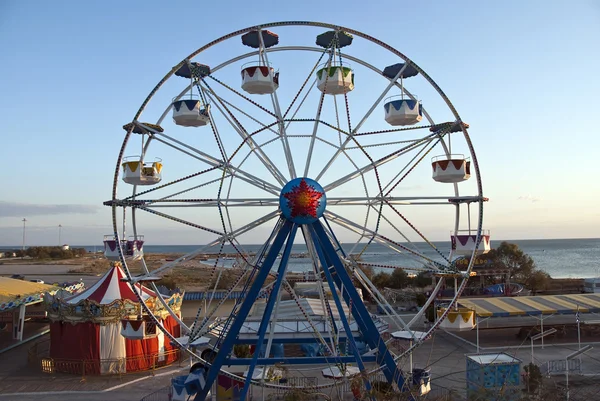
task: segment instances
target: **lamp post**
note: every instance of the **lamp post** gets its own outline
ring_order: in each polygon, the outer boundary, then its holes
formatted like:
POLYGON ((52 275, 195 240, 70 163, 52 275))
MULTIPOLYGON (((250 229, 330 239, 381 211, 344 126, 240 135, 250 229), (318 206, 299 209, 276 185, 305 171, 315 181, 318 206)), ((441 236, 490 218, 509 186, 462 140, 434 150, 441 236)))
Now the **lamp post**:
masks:
POLYGON ((568 361, 592 349, 594 347, 590 345, 588 345, 566 356, 566 400, 568 401, 569 399, 569 370, 568 361))
POLYGON ((556 333, 557 330, 554 328, 549 329, 543 332, 530 337, 531 343, 531 363, 534 364, 534 351, 533 342, 546 336, 551 334, 556 333))
POLYGON ((60 248, 61 244, 61 232, 62 226, 60 223, 58 226, 58 245, 60 248))
POLYGON ((22 223, 23 221, 23 233, 22 246, 22 250, 25 250, 25 241, 26 223, 26 218, 23 218, 22 223))

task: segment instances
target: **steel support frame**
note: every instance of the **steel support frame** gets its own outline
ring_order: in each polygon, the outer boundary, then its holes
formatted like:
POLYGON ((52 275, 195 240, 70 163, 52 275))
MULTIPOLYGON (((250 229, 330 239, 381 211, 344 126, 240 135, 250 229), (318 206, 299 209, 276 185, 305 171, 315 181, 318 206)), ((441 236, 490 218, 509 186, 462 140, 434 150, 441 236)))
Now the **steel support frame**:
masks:
MULTIPOLYGON (((356 362, 361 372, 366 372, 364 362, 376 362, 381 368, 389 383, 395 383, 400 390, 406 391, 404 374, 397 367, 393 355, 388 349, 355 287, 324 227, 319 221, 306 225, 307 231, 320 261, 337 307, 340 311, 340 317, 354 356, 329 356, 317 358, 271 358, 267 355, 259 357, 260 349, 265 340, 265 336, 277 297, 285 276, 286 269, 298 226, 285 218, 252 284, 221 345, 219 350, 208 371, 204 387, 196 393, 195 401, 204 401, 217 378, 222 366, 233 365, 250 365, 242 393, 242 398, 247 394, 251 384, 253 372, 257 365, 285 362, 292 364, 311 364, 323 362, 345 363, 356 362), (231 359, 234 344, 239 343, 238 334, 246 319, 271 269, 276 261, 280 250, 285 247, 279 266, 279 273, 272 292, 269 296, 258 334, 257 348, 253 358, 231 359), (341 293, 367 344, 378 353, 374 356, 360 356, 347 317, 343 314, 342 300, 338 295, 337 289, 341 293)), ((370 384, 367 377, 364 383, 369 390, 370 384)))
POLYGON ((268 252, 263 264, 261 266, 255 280, 248 291, 238 313, 235 317, 219 350, 208 371, 204 387, 199 390, 194 400, 197 401, 205 401, 209 391, 217 378, 222 366, 227 364, 233 349, 238 333, 247 317, 264 283, 286 240, 294 228, 294 224, 286 219, 276 236, 274 241, 268 252))
MULTIPOLYGON (((266 331, 269 325, 274 306, 278 298, 281 287, 285 274, 298 226, 292 223, 286 222, 286 225, 292 224, 291 228, 285 231, 289 231, 283 254, 279 266, 277 278, 274 286, 269 296, 258 331, 258 339, 256 343, 256 350, 253 355, 242 391, 240 395, 240 400, 245 400, 248 392, 256 365, 264 343, 266 331)), ((260 271, 270 271, 271 266, 267 264, 263 264, 260 271)), ((269 261, 269 257, 273 251, 272 247, 265 262, 269 261)), ((260 283, 260 289, 264 283, 264 279, 260 283)), ((279 248, 275 256, 278 255, 280 248, 279 248)), ((269 353, 268 346, 266 352, 269 353)), ((268 360, 269 355, 265 355, 268 360)), ((232 345, 235 343, 235 337, 232 345)), ((276 324, 275 320, 272 324, 276 324)), ((238 333, 236 332, 236 338, 238 333)))
MULTIPOLYGON (((378 349, 376 361, 381 367, 386 378, 389 383, 396 383, 399 390, 405 390, 405 379, 403 374, 397 367, 394 358, 373 322, 370 314, 366 308, 353 284, 351 279, 328 237, 323 225, 318 221, 313 223, 309 230, 313 238, 316 248, 322 250, 327 259, 327 265, 323 265, 323 269, 327 275, 329 271, 329 266, 333 267, 335 274, 331 275, 334 282, 340 291, 347 304, 350 305, 350 300, 352 300, 352 307, 350 311, 358 325, 360 331, 364 334, 365 340, 371 349, 378 349)), ((337 294, 332 287, 332 295, 336 298, 337 294)))

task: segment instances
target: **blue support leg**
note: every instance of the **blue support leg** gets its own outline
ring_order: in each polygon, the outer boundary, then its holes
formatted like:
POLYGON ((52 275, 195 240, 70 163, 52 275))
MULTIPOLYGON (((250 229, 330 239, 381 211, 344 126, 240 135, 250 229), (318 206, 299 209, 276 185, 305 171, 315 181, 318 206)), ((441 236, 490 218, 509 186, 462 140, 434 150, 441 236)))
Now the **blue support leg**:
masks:
MULTIPOLYGON (((294 224, 289 234, 286 244, 279 266, 277 279, 269 296, 258 331, 258 339, 256 345, 256 350, 252 358, 245 381, 244 387, 240 396, 240 400, 245 400, 251 383, 252 378, 259 356, 259 350, 262 349, 266 332, 269 325, 270 318, 282 284, 294 241, 297 230, 297 225, 294 224)), ((264 356, 268 359, 269 355, 264 356)))
POLYGON ((396 383, 399 389, 404 389, 405 380, 403 374, 396 366, 393 356, 388 349, 363 302, 360 298, 358 293, 351 279, 328 237, 321 223, 317 221, 313 223, 311 232, 314 232, 316 236, 315 240, 318 241, 328 259, 324 265, 324 270, 327 271, 329 266, 333 266, 335 274, 331 276, 340 291, 344 288, 342 295, 348 305, 352 299, 352 305, 351 312, 365 338, 368 345, 373 349, 377 349, 377 363, 384 368, 382 370, 389 383, 396 383))
MULTIPOLYGON (((325 255, 325 251, 321 246, 319 239, 314 232, 313 228, 309 228, 315 249, 321 263, 325 275, 331 290, 334 301, 338 309, 340 318, 341 321, 347 336, 346 341, 350 343, 350 347, 353 353, 360 372, 365 372, 365 368, 358 349, 354 340, 350 326, 346 317, 343 311, 343 307, 340 299, 338 296, 333 279, 328 267, 327 258, 325 255)), ((371 389, 370 382, 365 377, 365 385, 368 391, 371 389)))
POLYGON ((286 220, 279 230, 271 247, 250 288, 247 293, 238 313, 234 319, 208 372, 204 387, 199 391, 194 399, 196 401, 205 401, 206 397, 217 377, 222 367, 229 358, 239 332, 257 297, 285 241, 293 227, 293 223, 286 220))

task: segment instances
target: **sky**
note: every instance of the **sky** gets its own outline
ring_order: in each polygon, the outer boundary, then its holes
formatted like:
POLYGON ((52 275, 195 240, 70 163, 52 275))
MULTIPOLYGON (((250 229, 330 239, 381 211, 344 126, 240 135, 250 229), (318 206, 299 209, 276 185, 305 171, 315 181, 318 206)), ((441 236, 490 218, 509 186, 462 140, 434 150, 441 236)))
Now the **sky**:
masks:
MULTIPOLYGON (((600 59, 600 3, 593 1, 566 2, 547 0, 488 2, 475 1, 390 3, 349 0, 339 4, 313 1, 293 2, 237 1, 178 4, 161 1, 105 1, 101 2, 4 0, 0 2, 0 93, 3 186, 0 190, 0 246, 22 245, 23 219, 27 219, 26 245, 97 244, 112 231, 111 209, 101 204, 111 198, 115 166, 124 136, 122 125, 130 121, 148 94, 173 66, 202 45, 230 32, 257 24, 279 21, 321 21, 352 28, 382 40, 408 56, 436 81, 470 127, 469 131, 480 166, 484 196, 491 198, 484 208, 484 228, 491 230, 493 239, 600 238, 598 159, 600 137, 597 125, 600 59)), ((190 238, 190 230, 154 217, 138 222, 154 244, 200 243, 210 237, 190 238)), ((452 227, 428 212, 414 214, 431 240, 446 239, 452 227)), ((157 97, 164 103, 147 107, 148 121, 154 122, 182 86, 168 84, 157 97)), ((371 51, 357 39, 353 55, 380 68, 389 60, 381 52, 371 51)), ((189 174, 181 157, 166 150, 160 155, 165 161, 165 174, 189 174)), ((244 50, 240 44, 226 45, 207 53, 206 60, 227 59, 244 50)), ((272 56, 281 63, 281 98, 291 94, 284 84, 293 71, 292 61, 272 56)), ((373 96, 367 75, 356 70, 357 98, 373 96)), ((434 182, 425 173, 406 192, 433 191, 434 182)), ((214 213, 202 208, 195 217, 214 223, 214 213)), ((422 98, 432 110, 444 114, 438 101, 422 98)), ((414 87, 426 96, 432 94, 419 80, 414 87)), ((301 29, 291 31, 290 40, 303 40, 301 29)), ((354 111, 371 103, 354 100, 354 111)), ((307 37, 306 43, 313 46, 315 37, 307 37)), ((184 140, 199 141, 188 133, 184 140)))

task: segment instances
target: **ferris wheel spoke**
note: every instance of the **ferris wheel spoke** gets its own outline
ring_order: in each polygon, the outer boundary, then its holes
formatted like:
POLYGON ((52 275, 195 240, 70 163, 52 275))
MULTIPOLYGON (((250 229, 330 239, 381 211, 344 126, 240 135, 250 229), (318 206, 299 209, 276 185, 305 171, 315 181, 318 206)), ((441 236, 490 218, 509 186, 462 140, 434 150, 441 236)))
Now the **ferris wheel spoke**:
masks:
MULTIPOLYGON (((191 259, 203 253, 207 250, 217 245, 223 241, 228 241, 232 238, 234 238, 246 233, 270 221, 279 216, 279 211, 273 211, 227 234, 223 235, 195 251, 189 253, 183 256, 165 264, 154 270, 149 273, 150 276, 155 276, 176 266, 183 261, 191 259)), ((140 281, 139 277, 137 281, 140 281)))
MULTIPOLYGON (((210 89, 206 96, 213 101, 213 103, 217 109, 231 126, 249 147, 250 153, 254 152, 256 156, 273 177, 277 181, 282 185, 285 184, 286 180, 284 176, 268 156, 264 152, 262 149, 248 133, 248 132, 227 106, 229 105, 238 110, 242 110, 232 105, 228 102, 227 102, 211 90, 210 89)), ((257 119, 244 112, 241 112, 245 115, 250 117, 253 121, 257 122, 265 128, 279 134, 268 125, 261 122, 257 119)))
MULTIPOLYGON (((284 120, 285 119, 295 103, 306 86, 311 80, 314 76, 314 74, 321 62, 323 58, 327 53, 327 49, 323 49, 325 50, 320 50, 320 55, 317 61, 313 66, 310 72, 299 89, 294 97, 283 115, 284 120)), ((314 87, 316 86, 316 82, 314 79, 312 84, 300 103, 295 110, 291 117, 293 119, 314 87)), ((289 124, 289 122, 286 126, 286 129, 289 124)))
POLYGON ((352 180, 357 177, 385 164, 395 159, 400 156, 413 150, 420 146, 423 146, 430 142, 435 138, 435 134, 431 134, 414 142, 414 143, 406 146, 389 154, 350 173, 324 186, 324 191, 330 191, 335 188, 352 180))
POLYGON ((238 199, 216 198, 214 199, 167 199, 145 200, 136 199, 128 202, 119 201, 119 205, 124 206, 128 206, 153 208, 208 207, 223 207, 227 208, 234 207, 246 207, 250 206, 277 207, 279 204, 279 198, 243 199, 238 199))
MULTIPOLYGON (((238 91, 232 88, 228 85, 224 83, 220 80, 216 78, 212 75, 207 76, 227 89, 258 108, 275 118, 277 118, 277 115, 269 110, 238 91)), ((203 84, 214 92, 209 84, 206 79, 202 79, 203 84)))
MULTIPOLYGON (((434 126, 432 125, 422 125, 418 126, 405 127, 392 129, 372 131, 368 131, 356 133, 353 134, 354 137, 374 135, 393 134, 406 131, 414 131, 428 129, 434 126)), ((407 142, 414 141, 412 140, 408 140, 407 142)))
MULTIPOLYGON (((291 179, 297 178, 296 170, 289 143, 287 136, 286 127, 284 122, 280 104, 276 90, 273 90, 270 94, 275 116, 276 116, 278 122, 279 134, 281 139, 283 151, 291 179)), ((259 56, 268 68, 270 66, 261 29, 258 29, 259 47, 259 56)), ((273 72, 270 67, 268 69, 269 76, 272 85, 274 85, 273 72)))
MULTIPOLYGON (((381 213, 379 215, 381 219, 382 219, 399 235, 411 246, 414 251, 419 252, 420 252, 419 248, 397 227, 397 225, 392 222, 390 218, 388 218, 385 214, 381 213)), ((379 210, 376 211, 379 212, 379 210)))
MULTIPOLYGON (((388 195, 409 175, 424 159, 438 144, 442 138, 438 138, 425 152, 425 147, 421 148, 418 154, 423 153, 416 159, 417 154, 405 167, 402 171, 404 171, 412 162, 412 164, 404 174, 399 178, 397 180, 387 191, 385 195, 388 195)), ((393 182, 394 181, 389 181, 388 186, 393 182)))
POLYGON ((431 263, 435 266, 442 267, 443 265, 421 253, 411 249, 381 234, 366 227, 364 227, 336 213, 326 210, 325 213, 327 220, 356 233, 365 232, 369 233, 372 239, 384 245, 398 253, 409 257, 422 264, 425 266, 429 263, 431 263))
POLYGON ((381 147, 395 145, 408 144, 413 143, 416 141, 411 139, 411 140, 392 141, 388 142, 383 142, 375 144, 364 144, 353 146, 346 146, 344 150, 352 150, 365 149, 377 147, 381 147))
POLYGON ((228 163, 224 163, 223 161, 182 142, 161 132, 160 137, 155 137, 154 139, 160 142, 207 164, 214 167, 217 167, 258 188, 271 193, 275 195, 279 195, 279 189, 274 185, 245 171, 239 169, 228 163), (186 150, 187 149, 198 154, 196 155, 186 150))
MULTIPOLYGON (((123 202, 124 201, 130 200, 140 196, 146 195, 153 192, 170 186, 176 184, 195 178, 207 173, 220 169, 218 165, 187 176, 181 178, 176 180, 171 181, 167 183, 155 186, 147 190, 141 192, 137 192, 133 195, 123 198, 123 202)), ((167 199, 202 187, 222 180, 222 178, 210 180, 204 183, 197 185, 186 190, 180 191, 171 195, 161 197, 161 199, 167 199)))
MULTIPOLYGON (((447 256, 440 252, 438 248, 428 239, 401 213, 396 209, 393 204, 386 203, 411 229, 428 245, 441 257, 449 264, 451 263, 447 256)), ((396 230, 400 233, 396 226, 389 222, 396 230)), ((404 238, 412 244, 413 243, 407 239, 402 233, 403 238, 404 238)))
POLYGON ((422 146, 419 150, 406 164, 403 168, 398 171, 392 179, 390 179, 388 183, 383 187, 382 191, 387 197, 391 193, 392 189, 396 187, 402 179, 400 177, 408 175, 409 174, 404 172, 408 169, 411 164, 421 156, 424 151, 425 153, 426 146, 422 146), (389 189, 393 184, 397 180, 399 180, 395 186, 391 189, 389 189))
MULTIPOLYGON (((279 135, 278 131, 272 128, 273 124, 265 124, 255 117, 241 108, 210 90, 206 87, 207 95, 211 100, 215 99, 224 105, 223 107, 227 106, 230 108, 235 110, 246 117, 266 128, 274 134, 279 135)), ((222 110, 222 108, 218 108, 221 114, 225 114, 222 110)), ((242 124, 236 121, 240 128, 242 128, 242 124)), ((243 131, 248 135, 247 130, 243 131)), ((234 113, 228 112, 232 115, 234 113)))
MULTIPOLYGON (((321 91, 320 97, 316 113, 315 119, 311 136, 307 153, 304 172, 303 176, 306 177, 308 176, 311 160, 319 126, 319 122, 321 119, 321 114, 323 106, 325 95, 325 91, 321 91)), ((333 52, 331 52, 327 64, 327 68, 329 69, 331 65, 333 57, 333 52)), ((327 84, 328 75, 326 75, 325 81, 327 84)))
POLYGON ((382 309, 387 316, 394 321, 398 327, 402 327, 406 330, 410 330, 409 325, 398 314, 388 312, 394 310, 385 297, 367 277, 360 267, 360 265, 372 266, 370 264, 362 262, 359 264, 353 260, 355 267, 353 274, 376 302, 382 307, 382 309))
POLYGON ((380 95, 372 105, 367 112, 355 127, 350 134, 346 139, 338 151, 336 151, 323 168, 316 178, 317 181, 322 177, 331 166, 335 160, 340 154, 342 150, 352 139, 353 134, 359 130, 375 109, 380 103, 384 98, 391 88, 395 86, 396 81, 401 75, 407 67, 408 63, 406 63, 399 71, 393 80, 390 80, 390 82, 384 91, 380 95))

